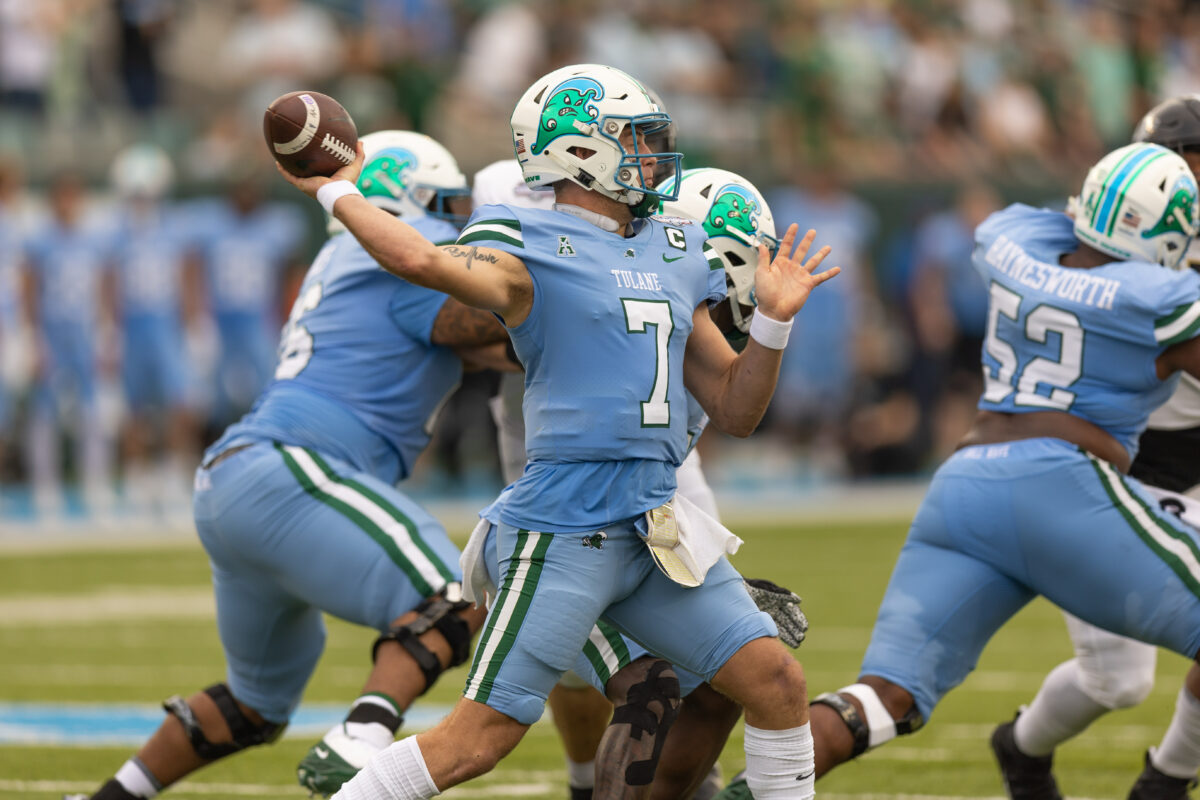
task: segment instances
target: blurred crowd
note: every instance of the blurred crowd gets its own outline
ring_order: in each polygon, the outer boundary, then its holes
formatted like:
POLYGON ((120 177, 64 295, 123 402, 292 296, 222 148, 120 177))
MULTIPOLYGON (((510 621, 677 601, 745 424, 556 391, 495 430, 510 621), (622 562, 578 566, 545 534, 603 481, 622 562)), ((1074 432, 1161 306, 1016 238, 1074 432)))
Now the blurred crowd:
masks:
MULTIPOLYGON (((967 425, 977 396, 986 294, 969 261, 973 226, 1009 200, 1061 205, 1100 153, 1127 140, 1138 117, 1162 97, 1200 90, 1200 2, 1180 0, 766 0, 732 3, 709 0, 0 0, 0 486, 30 486, 30 503, 7 502, 9 513, 61 514, 76 506, 100 513, 187 506, 188 478, 201 446, 245 410, 272 373, 282 308, 325 232, 320 212, 274 178, 261 132, 262 111, 276 95, 302 87, 326 91, 347 106, 362 132, 387 128, 420 129, 447 145, 466 174, 512 153, 507 124, 514 101, 535 77, 563 63, 600 62, 623 68, 659 92, 677 125, 686 166, 716 166, 741 172, 764 190, 778 224, 813 227, 845 272, 800 313, 768 421, 747 444, 707 436, 701 445, 717 485, 919 473, 944 456, 967 425)), ((418 478, 441 490, 492 489, 499 479, 485 406, 490 377, 473 375, 444 416, 433 453, 418 478)))

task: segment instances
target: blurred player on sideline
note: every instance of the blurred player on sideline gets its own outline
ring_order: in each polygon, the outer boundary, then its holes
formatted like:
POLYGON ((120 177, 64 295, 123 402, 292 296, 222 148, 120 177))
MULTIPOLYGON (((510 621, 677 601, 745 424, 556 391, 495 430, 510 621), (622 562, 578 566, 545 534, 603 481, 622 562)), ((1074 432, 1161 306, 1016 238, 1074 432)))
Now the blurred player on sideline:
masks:
MULTIPOLYGON (((1146 699, 1154 684, 1157 649, 1152 645, 1107 632, 1066 613, 1067 627, 1077 656, 1053 669, 1028 707, 1023 709, 1015 720, 998 726, 991 740, 1010 796, 1017 800, 1060 800, 1061 796, 1052 772, 1053 750, 1107 712, 1136 705, 1146 699)), ((1200 381, 1185 373, 1168 401, 1151 414, 1129 474, 1144 483, 1165 509, 1172 510, 1194 526, 1200 521, 1200 503, 1175 494, 1191 492, 1200 484, 1200 381)), ((1175 713, 1160 745, 1147 751, 1144 769, 1130 792, 1129 800, 1184 800, 1200 769, 1200 666, 1192 665, 1177 698, 1175 713)), ((1200 177, 1200 96, 1181 96, 1165 101, 1148 112, 1136 128, 1133 141, 1153 142, 1177 152, 1188 164, 1194 174, 1200 177)), ((1200 241, 1193 239, 1182 266, 1200 271, 1200 241)))
MULTIPOLYGON (((976 419, 957 452, 939 468, 917 513, 883 598, 857 683, 811 701, 818 774, 924 725, 942 697, 969 674, 990 637, 1037 594, 1090 623, 1200 659, 1200 535, 1163 510, 1138 480, 1126 476, 1148 417, 1176 388, 1179 370, 1200 377, 1200 275, 1179 266, 1200 224, 1197 181, 1182 157, 1158 145, 1137 142, 1108 154, 1089 171, 1071 215, 1016 204, 991 216, 977 229, 974 262, 990 286, 988 326, 982 357, 985 385, 976 419)), ((721 797, 745 798, 749 791, 731 785, 721 797)))
MULTIPOLYGON (((620 693, 620 687, 638 682, 650 663, 637 661, 647 651, 624 637, 601 673, 587 662, 579 669, 566 672, 547 698, 567 756, 569 787, 572 800, 606 797, 616 775, 622 789, 627 789, 624 775, 633 756, 628 727, 620 722, 608 729, 614 703, 604 696, 620 693)), ((772 253, 778 245, 771 213, 759 191, 741 177, 721 170, 702 169, 683 172, 678 200, 663 205, 662 213, 703 225, 724 264, 730 289, 728 302, 713 306, 713 319, 735 346, 744 346, 753 306, 753 276, 758 263, 757 245, 764 242, 772 253)), ((720 789, 720 774, 717 767, 705 778, 741 710, 697 677, 681 675, 681 688, 688 690, 654 779, 652 797, 684 797, 705 800, 720 789), (705 781, 695 790, 697 778, 705 781)), ((505 480, 511 484, 519 478, 525 466, 525 430, 522 414, 523 374, 504 373, 498 393, 491 408, 497 425, 505 480)), ((527 189, 518 160, 508 159, 490 165, 474 175, 473 196, 475 207, 498 204, 549 210, 555 205, 553 193, 527 189)), ((677 471, 678 491, 716 519, 719 515, 714 496, 704 476, 695 445, 708 420, 699 404, 688 394, 688 455, 677 471)), ((650 750, 652 737, 641 733, 637 749, 650 750)), ((804 618, 796 607, 797 622, 804 618)))
POLYGON ((122 332, 121 368, 127 412, 122 431, 124 481, 126 504, 138 513, 155 509, 167 513, 186 507, 197 442, 194 419, 188 404, 188 366, 183 340, 185 305, 194 294, 196 262, 189 257, 195 245, 190 220, 167 201, 175 172, 167 154, 156 146, 138 143, 120 152, 111 166, 111 181, 121 205, 113 254, 116 314, 122 332), (155 443, 161 439, 162 459, 151 458, 155 443))
MULTIPOLYGON (((219 631, 228 666, 227 679, 189 697, 166 700, 167 719, 147 742, 91 800, 142 800, 214 760, 277 738, 284 729, 322 652, 325 634, 321 611, 381 631, 372 651, 375 667, 346 719, 309 750, 297 772, 302 785, 318 793, 331 794, 375 752, 391 744, 404 710, 449 666, 462 663, 483 613, 458 600, 458 553, 437 521, 397 489, 428 442, 431 417, 461 379, 461 356, 479 358, 506 338, 493 316, 384 272, 354 238, 331 221, 332 237, 313 261, 281 337, 274 379, 251 411, 206 452, 195 479, 194 513, 198 532, 212 563, 219 631)), ((454 238, 458 230, 428 211, 447 195, 466 193, 466 183, 451 156, 435 141, 416 133, 388 131, 363 137, 369 155, 359 187, 375 207, 404 219, 432 242, 454 238)))
POLYGON ((25 247, 27 256, 25 313, 37 339, 34 390, 26 441, 27 456, 36 512, 43 517, 53 517, 64 510, 59 434, 69 431, 74 442, 76 474, 80 474, 86 511, 103 517, 111 511, 114 496, 111 484, 111 437, 99 403, 99 345, 111 316, 100 290, 114 243, 112 229, 88 206, 83 179, 76 173, 64 172, 53 178, 49 191, 51 217, 32 233, 25 247))
MULTIPOLYGON (((814 233, 798 241, 796 225, 788 229, 774 262, 760 264, 751 341, 740 355, 733 352, 709 317, 708 305, 725 297, 724 271, 699 226, 648 217, 660 199, 675 199, 654 189, 655 166, 679 160, 679 154, 649 151, 645 138, 671 123, 638 82, 610 66, 578 65, 554 71, 535 82, 517 104, 512 120, 515 150, 528 183, 554 187, 558 204, 550 211, 489 205, 477 210, 453 248, 432 248, 407 227, 352 195, 361 160, 329 178, 286 179, 324 203, 386 267, 502 316, 525 371, 528 466, 519 480, 482 514, 487 521, 464 552, 474 594, 488 582, 499 586, 463 697, 449 717, 430 731, 398 742, 371 762, 337 794, 344 798, 425 798, 492 769, 542 713, 548 691, 575 661, 600 616, 673 662, 699 674, 745 708, 749 778, 768 797, 811 797, 812 758, 802 669, 775 637, 775 625, 756 608, 735 571, 719 557, 734 537, 696 508, 690 525, 679 521, 689 504, 675 496, 675 472, 686 451, 684 381, 721 430, 747 436, 760 421, 774 386, 790 321, 814 288, 839 271, 811 274, 829 252, 825 248, 805 261, 814 233), (693 569, 670 561, 690 546, 708 551, 693 569)), ((662 671, 652 673, 620 712, 657 726, 669 715, 678 696, 678 681, 662 671)))
POLYGON ((221 429, 241 416, 270 381, 275 362, 275 335, 280 323, 279 303, 282 276, 304 239, 303 218, 296 207, 264 200, 261 175, 250 171, 231 184, 226 197, 189 204, 193 225, 201 242, 207 304, 217 328, 219 343, 215 379, 212 386, 210 422, 221 429))

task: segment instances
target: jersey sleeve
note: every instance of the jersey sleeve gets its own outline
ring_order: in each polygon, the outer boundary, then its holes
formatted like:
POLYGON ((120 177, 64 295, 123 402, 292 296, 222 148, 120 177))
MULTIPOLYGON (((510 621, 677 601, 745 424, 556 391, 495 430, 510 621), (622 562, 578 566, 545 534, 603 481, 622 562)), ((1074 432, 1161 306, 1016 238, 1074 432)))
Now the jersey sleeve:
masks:
POLYGON ((437 315, 449 298, 447 294, 405 282, 393 293, 389 308, 390 316, 401 331, 413 339, 427 345, 431 345, 432 328, 437 315))
POLYGON ((1190 270, 1183 272, 1170 274, 1169 277, 1179 279, 1170 281, 1152 307, 1154 339, 1157 345, 1165 347, 1194 338, 1200 334, 1200 277, 1190 270))
POLYGON ((476 209, 456 240, 455 244, 485 247, 502 251, 520 258, 524 258, 524 242, 521 218, 512 208, 502 205, 487 205, 476 209))
POLYGON ((723 264, 718 254, 706 241, 701 249, 707 263, 707 282, 705 299, 711 306, 725 299, 727 295, 727 279, 723 264))

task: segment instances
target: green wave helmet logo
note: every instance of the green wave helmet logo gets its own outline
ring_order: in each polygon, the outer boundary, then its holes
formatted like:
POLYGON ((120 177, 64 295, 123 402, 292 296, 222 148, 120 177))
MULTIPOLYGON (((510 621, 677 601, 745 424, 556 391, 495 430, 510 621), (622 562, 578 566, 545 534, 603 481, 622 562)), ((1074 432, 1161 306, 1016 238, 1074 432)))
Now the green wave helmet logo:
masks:
POLYGON ((553 140, 564 134, 578 133, 573 123, 577 122, 590 123, 596 119, 599 113, 593 102, 604 98, 604 90, 600 83, 591 78, 575 77, 563 82, 553 89, 542 110, 537 138, 531 149, 532 155, 540 155, 553 140))
POLYGON ((758 202, 752 193, 743 187, 733 184, 728 184, 717 191, 716 195, 702 224, 709 237, 724 235, 740 239, 748 239, 758 234, 761 210, 758 202), (745 235, 736 236, 735 231, 745 235))
POLYGON ((401 148, 387 148, 374 155, 365 165, 358 181, 358 187, 366 197, 402 198, 409 189, 409 175, 417 164, 417 158, 412 152, 401 148))
POLYGON ((1181 176, 1176 182, 1169 201, 1161 217, 1152 228, 1142 233, 1142 238, 1147 239, 1167 233, 1176 232, 1186 235, 1190 233, 1180 221, 1180 217, 1190 225, 1195 219, 1197 200, 1197 184, 1192 180, 1181 176))

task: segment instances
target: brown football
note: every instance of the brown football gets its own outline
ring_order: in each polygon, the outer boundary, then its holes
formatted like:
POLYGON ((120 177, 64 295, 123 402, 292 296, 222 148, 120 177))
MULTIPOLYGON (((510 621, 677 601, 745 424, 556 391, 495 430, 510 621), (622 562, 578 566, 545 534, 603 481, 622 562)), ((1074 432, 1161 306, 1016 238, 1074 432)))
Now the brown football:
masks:
POLYGON ((265 138, 273 156, 288 172, 299 177, 328 176, 340 168, 353 162, 357 140, 356 126, 347 111, 334 99, 324 94, 313 91, 296 91, 281 96, 271 103, 264 114, 263 126, 265 138))

